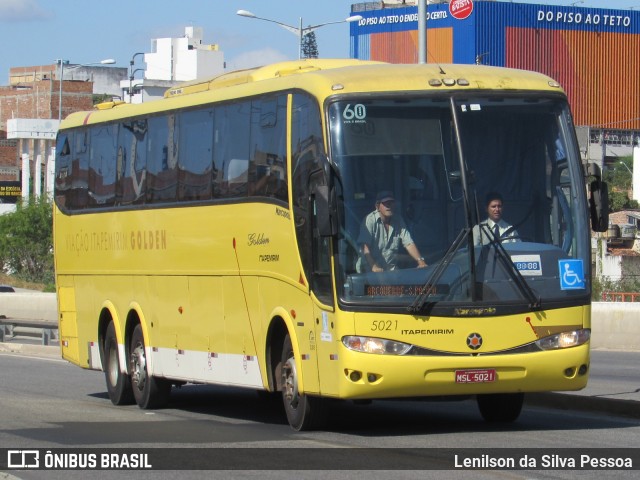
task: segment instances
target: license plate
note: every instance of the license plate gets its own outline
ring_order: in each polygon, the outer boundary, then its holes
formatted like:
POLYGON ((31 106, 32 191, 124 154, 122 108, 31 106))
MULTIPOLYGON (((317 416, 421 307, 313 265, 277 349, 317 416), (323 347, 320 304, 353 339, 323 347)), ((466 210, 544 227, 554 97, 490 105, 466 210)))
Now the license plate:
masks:
POLYGON ((455 383, 481 383, 492 382, 496 380, 496 369, 476 369, 472 370, 455 370, 455 383))

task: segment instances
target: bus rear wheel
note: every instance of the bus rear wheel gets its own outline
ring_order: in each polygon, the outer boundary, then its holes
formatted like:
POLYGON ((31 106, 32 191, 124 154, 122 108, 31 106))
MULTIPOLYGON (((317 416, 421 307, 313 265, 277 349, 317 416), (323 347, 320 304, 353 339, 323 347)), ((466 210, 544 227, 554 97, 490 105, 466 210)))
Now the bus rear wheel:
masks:
POLYGON ((139 323, 135 328, 132 335, 129 352, 129 372, 134 398, 139 407, 143 409, 151 409, 160 408, 166 405, 170 395, 171 387, 171 383, 165 379, 155 377, 149 374, 148 361, 147 363, 145 344, 141 326, 139 323))
POLYGON ((326 400, 321 398, 306 395, 299 392, 298 387, 298 376, 296 364, 290 336, 287 334, 284 340, 281 361, 281 366, 282 396, 287 419, 292 428, 297 431, 312 430, 323 427, 326 422, 326 400))
POLYGON ((481 414, 485 421, 495 423, 509 423, 517 420, 521 412, 524 399, 524 393, 512 393, 508 394, 486 394, 477 396, 477 403, 481 414))
POLYGON ((129 376, 122 372, 119 360, 117 339, 113 322, 110 322, 107 328, 105 336, 103 352, 103 367, 109 398, 114 405, 124 405, 133 403, 133 394, 129 376))

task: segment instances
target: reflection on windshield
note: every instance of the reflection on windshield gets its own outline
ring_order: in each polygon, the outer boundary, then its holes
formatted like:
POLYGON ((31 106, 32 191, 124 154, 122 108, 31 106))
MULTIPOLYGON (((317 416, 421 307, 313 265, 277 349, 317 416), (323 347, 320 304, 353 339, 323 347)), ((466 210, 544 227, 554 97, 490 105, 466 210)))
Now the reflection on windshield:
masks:
POLYGON ((330 106, 332 160, 340 171, 344 212, 337 253, 339 295, 343 303, 369 305, 375 303, 415 308, 424 304, 455 305, 481 302, 489 306, 510 303, 529 308, 540 302, 558 302, 588 294, 590 246, 578 233, 586 230, 584 183, 566 104, 554 98, 489 96, 453 101, 447 98, 366 99, 336 102, 330 106), (580 288, 564 283, 561 273, 568 260, 581 279, 580 288))

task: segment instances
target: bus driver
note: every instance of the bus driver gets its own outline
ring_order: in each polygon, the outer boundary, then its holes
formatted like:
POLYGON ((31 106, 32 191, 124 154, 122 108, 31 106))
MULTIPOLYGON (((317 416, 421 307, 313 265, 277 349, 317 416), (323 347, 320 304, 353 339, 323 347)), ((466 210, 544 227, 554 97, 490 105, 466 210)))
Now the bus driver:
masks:
POLYGON ((361 227, 358 242, 361 247, 362 256, 358 260, 357 269, 360 273, 368 270, 379 272, 400 268, 399 264, 402 258, 401 251, 402 246, 417 263, 417 268, 423 268, 427 266, 412 238, 402 218, 395 213, 395 199, 392 191, 382 191, 376 196, 375 210, 367 215, 361 227))
POLYGON ((473 228, 474 245, 478 246, 490 244, 492 239, 502 243, 520 242, 519 234, 512 225, 507 222, 502 218, 503 208, 503 198, 501 194, 496 192, 490 192, 486 197, 485 203, 487 215, 487 219, 483 222, 473 228))

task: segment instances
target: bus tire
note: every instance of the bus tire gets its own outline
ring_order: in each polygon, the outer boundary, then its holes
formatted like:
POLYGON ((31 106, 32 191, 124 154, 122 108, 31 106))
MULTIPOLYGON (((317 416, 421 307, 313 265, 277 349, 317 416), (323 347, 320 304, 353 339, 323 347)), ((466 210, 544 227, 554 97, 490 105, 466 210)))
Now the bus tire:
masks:
POLYGON ((508 394, 491 394, 477 395, 477 402, 481 415, 485 421, 495 423, 509 423, 515 421, 519 416, 522 409, 524 398, 524 393, 510 393, 508 394))
POLYGON ((314 397, 303 394, 298 391, 298 386, 297 369, 290 336, 287 334, 284 340, 283 345, 281 361, 282 383, 282 396, 287 419, 291 427, 296 431, 311 430, 322 428, 326 422, 326 400, 318 397, 314 397))
POLYGON ((149 371, 143 334, 141 325, 137 324, 134 330, 131 339, 129 351, 129 374, 134 397, 136 402, 141 409, 151 409, 160 408, 166 405, 169 399, 171 388, 171 383, 165 379, 155 377, 150 375, 149 371))
POLYGON ((114 405, 125 405, 132 404, 134 400, 129 376, 123 373, 119 362, 118 347, 117 339, 113 322, 109 322, 105 336, 103 351, 104 355, 103 362, 103 367, 109 398, 114 405))

